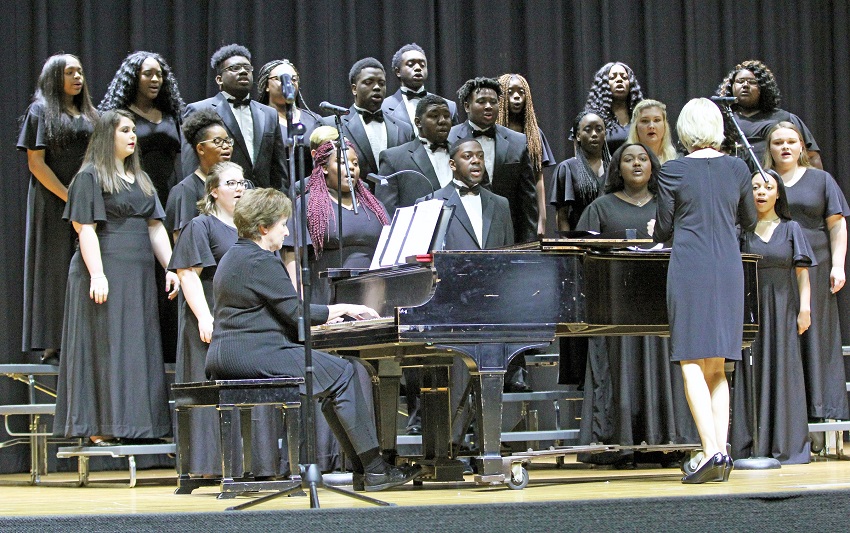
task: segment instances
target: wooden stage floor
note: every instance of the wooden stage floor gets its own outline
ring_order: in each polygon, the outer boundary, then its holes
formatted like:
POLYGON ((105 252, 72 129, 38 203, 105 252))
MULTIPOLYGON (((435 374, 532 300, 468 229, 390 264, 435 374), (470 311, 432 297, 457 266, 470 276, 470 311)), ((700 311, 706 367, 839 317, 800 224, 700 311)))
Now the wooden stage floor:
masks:
MULTIPOLYGON (((420 487, 407 485, 395 490, 369 494, 401 506, 413 506, 638 498, 692 497, 696 496, 843 490, 850 490, 850 460, 819 460, 808 465, 794 465, 767 471, 734 471, 728 483, 711 483, 703 485, 683 485, 680 481, 681 473, 676 469, 649 468, 634 470, 618 470, 586 467, 568 462, 562 470, 540 462, 531 466, 529 486, 523 490, 512 490, 503 485, 487 487, 468 482, 455 484, 427 483, 420 487)), ((96 472, 91 475, 92 486, 82 488, 49 486, 50 483, 74 481, 75 473, 52 473, 44 477, 40 486, 8 486, 10 482, 28 482, 28 474, 0 475, 0 515, 15 516, 140 514, 149 513, 181 513, 223 511, 228 507, 257 497, 250 495, 228 500, 217 500, 215 487, 202 488, 189 495, 173 495, 177 476, 170 470, 139 471, 137 487, 103 486, 107 481, 124 484, 126 472, 96 472)), ((307 509, 310 505, 307 497, 284 497, 267 502, 251 510, 307 509)), ((320 501, 323 508, 370 507, 366 503, 321 490, 320 501)))

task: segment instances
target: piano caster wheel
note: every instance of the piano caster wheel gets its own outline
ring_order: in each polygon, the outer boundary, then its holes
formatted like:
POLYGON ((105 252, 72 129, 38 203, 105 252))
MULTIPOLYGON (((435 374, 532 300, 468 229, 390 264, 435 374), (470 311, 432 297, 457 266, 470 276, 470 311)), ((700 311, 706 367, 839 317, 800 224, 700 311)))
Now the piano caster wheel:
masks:
POLYGON ((526 467, 519 464, 512 467, 511 476, 505 480, 506 485, 513 490, 522 490, 528 485, 529 477, 526 467))

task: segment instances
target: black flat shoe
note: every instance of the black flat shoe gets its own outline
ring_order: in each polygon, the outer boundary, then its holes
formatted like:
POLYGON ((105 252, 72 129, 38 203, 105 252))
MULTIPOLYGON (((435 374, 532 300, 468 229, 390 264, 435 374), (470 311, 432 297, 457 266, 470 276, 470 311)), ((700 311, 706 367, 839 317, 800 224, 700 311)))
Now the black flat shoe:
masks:
POLYGON ((419 476, 421 472, 419 467, 402 466, 400 467, 391 467, 384 473, 377 474, 375 473, 367 473, 363 475, 364 487, 366 491, 380 491, 404 484, 414 479, 419 476))
POLYGON ((715 481, 719 481, 723 479, 725 464, 725 460, 722 454, 718 453, 705 462, 702 466, 692 473, 687 475, 682 478, 682 483, 687 484, 700 484, 715 481))
POLYGON ((118 446, 122 444, 121 440, 118 438, 105 438, 107 439, 102 439, 96 442, 92 442, 90 446, 99 447, 109 447, 118 446))

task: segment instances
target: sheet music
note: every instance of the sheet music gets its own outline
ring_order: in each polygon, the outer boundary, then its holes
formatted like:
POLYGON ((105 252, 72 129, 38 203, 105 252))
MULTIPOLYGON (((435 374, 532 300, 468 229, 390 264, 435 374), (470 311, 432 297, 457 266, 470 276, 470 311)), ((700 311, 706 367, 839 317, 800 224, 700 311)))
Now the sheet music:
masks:
POLYGON ((410 206, 408 207, 400 208, 396 210, 393 221, 391 225, 391 229, 386 248, 384 250, 379 263, 381 267, 393 266, 399 262, 399 255, 415 212, 416 206, 410 206))
POLYGON ((416 209, 399 257, 401 262, 410 256, 430 253, 430 247, 442 210, 444 200, 440 199, 434 199, 418 203, 414 206, 416 209))
POLYGON ((380 260, 386 247, 392 225, 387 225, 382 227, 381 235, 380 235, 376 251, 372 259, 369 269, 374 270, 381 267, 380 260))

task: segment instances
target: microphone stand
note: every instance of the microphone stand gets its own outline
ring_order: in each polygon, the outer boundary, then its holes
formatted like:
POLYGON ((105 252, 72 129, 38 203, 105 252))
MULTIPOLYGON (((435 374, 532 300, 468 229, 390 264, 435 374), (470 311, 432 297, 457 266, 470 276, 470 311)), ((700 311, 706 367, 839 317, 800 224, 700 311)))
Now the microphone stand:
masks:
MULTIPOLYGON (((755 455, 759 448, 759 433, 758 412, 755 375, 756 369, 752 347, 748 347, 744 353, 748 362, 749 375, 747 381, 748 392, 747 399, 750 405, 750 411, 752 422, 752 445, 750 457, 736 460, 734 462, 734 468, 742 470, 753 470, 776 469, 781 468, 781 464, 777 459, 768 457, 760 457, 755 455)), ((767 182, 767 176, 761 164, 755 156, 753 148, 743 132, 732 111, 730 102, 722 102, 722 108, 734 125, 751 159, 754 163, 763 180, 767 182)))
MULTIPOLYGON (((306 194, 307 182, 298 198, 299 206, 298 220, 293 225, 294 253, 301 268, 296 270, 296 291, 299 296, 298 328, 299 340, 304 343, 306 409, 300 409, 304 416, 306 432, 305 438, 307 463, 300 466, 300 481, 294 479, 289 486, 278 491, 239 505, 228 508, 227 510, 243 510, 285 495, 300 493, 302 488, 309 490, 311 510, 320 508, 318 487, 378 506, 395 506, 393 504, 323 483, 322 474, 316 460, 316 448, 315 405, 313 395, 314 369, 312 359, 311 325, 310 318, 311 292, 311 269, 306 238, 308 232, 306 194)), ((297 176, 304 176, 303 162, 300 157, 296 163, 297 147, 302 141, 305 128, 302 123, 294 123, 295 92, 290 79, 281 80, 281 88, 287 101, 286 113, 287 117, 287 135, 285 141, 289 158, 290 183, 289 194, 294 210, 295 202, 295 188, 297 176)), ((287 419, 286 424, 301 422, 287 419)), ((296 465, 290 465, 290 472, 294 472, 296 465)))
POLYGON ((359 215, 359 210, 348 160, 347 155, 348 148, 341 124, 341 115, 335 113, 335 124, 338 132, 337 149, 337 215, 338 249, 339 267, 343 268, 343 231, 342 216, 343 212, 342 201, 342 175, 341 171, 344 163, 345 175, 351 196, 353 211, 355 215, 359 215))

